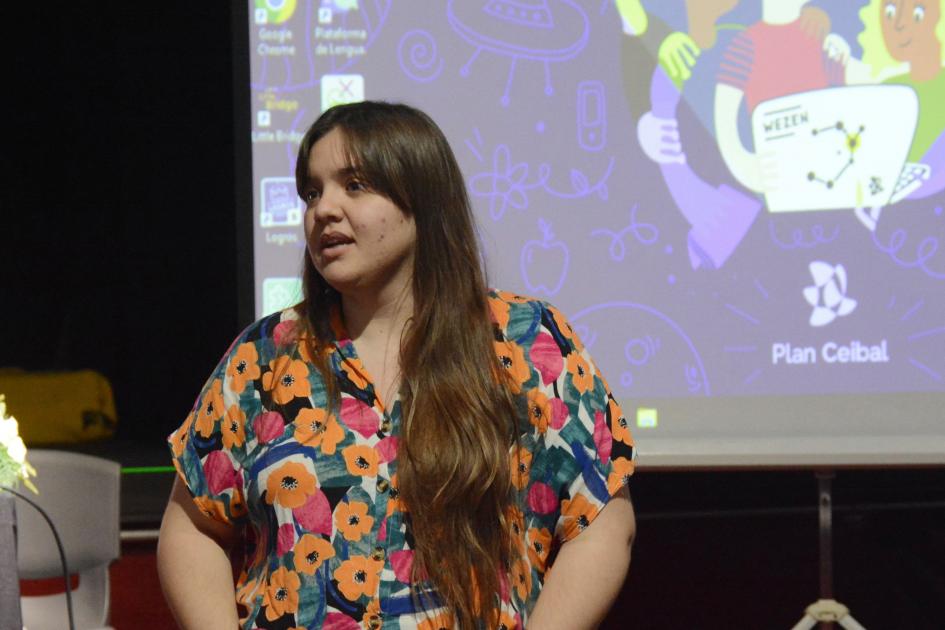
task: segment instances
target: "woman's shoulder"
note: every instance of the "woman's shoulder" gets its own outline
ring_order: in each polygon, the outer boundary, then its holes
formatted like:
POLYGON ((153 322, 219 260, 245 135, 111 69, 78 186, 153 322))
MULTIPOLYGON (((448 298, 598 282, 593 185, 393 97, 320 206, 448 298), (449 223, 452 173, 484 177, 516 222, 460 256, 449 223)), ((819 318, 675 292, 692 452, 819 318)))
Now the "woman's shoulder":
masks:
POLYGON ((533 310, 538 313, 543 310, 557 313, 561 313, 555 306, 545 300, 539 298, 493 288, 489 290, 488 295, 490 308, 494 313, 498 308, 506 312, 510 308, 525 309, 525 308, 533 310))
POLYGON ((233 344, 233 348, 246 344, 253 344, 260 355, 281 354, 295 346, 306 335, 304 324, 296 307, 294 306, 263 316, 244 328, 233 344))
POLYGON ((537 298, 517 293, 491 287, 488 291, 488 296, 491 304, 505 304, 509 305, 516 304, 524 304, 547 305, 547 303, 537 298))
POLYGON ((525 336, 537 334, 544 327, 556 333, 560 332, 569 339, 573 338, 572 328, 563 312, 545 300, 516 293, 490 288, 488 298, 491 318, 505 338, 521 338, 525 336))

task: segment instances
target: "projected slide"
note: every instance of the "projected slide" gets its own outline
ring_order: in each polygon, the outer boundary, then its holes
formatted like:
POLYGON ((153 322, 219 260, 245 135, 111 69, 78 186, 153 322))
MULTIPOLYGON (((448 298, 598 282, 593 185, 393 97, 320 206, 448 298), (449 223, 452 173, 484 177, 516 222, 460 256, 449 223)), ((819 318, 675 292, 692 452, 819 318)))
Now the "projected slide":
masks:
MULTIPOLYGON (((945 21, 940 0, 920 2, 759 0, 449 0, 426 2, 385 0, 255 0, 250 12, 257 315, 270 312, 299 300, 303 206, 294 193, 293 172, 298 139, 321 111, 334 104, 371 98, 403 101, 428 111, 446 132, 461 163, 479 222, 491 285, 549 300, 567 312, 621 400, 724 399, 765 396, 945 392, 945 21)), ((655 425, 663 418, 644 408, 635 419, 655 425)))

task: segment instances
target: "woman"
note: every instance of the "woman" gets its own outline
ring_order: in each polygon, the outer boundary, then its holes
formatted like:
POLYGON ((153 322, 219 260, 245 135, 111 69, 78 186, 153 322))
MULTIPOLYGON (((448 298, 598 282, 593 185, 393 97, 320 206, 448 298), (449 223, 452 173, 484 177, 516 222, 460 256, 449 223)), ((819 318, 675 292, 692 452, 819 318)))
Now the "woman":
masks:
POLYGON ((597 625, 621 587, 629 561, 635 519, 624 485, 632 469, 632 442, 620 410, 563 315, 545 303, 486 289, 462 175, 443 134, 425 114, 400 104, 359 103, 329 109, 312 125, 301 143, 296 171, 297 188, 306 205, 305 300, 294 308, 261 319, 241 334, 213 373, 186 421, 170 438, 178 477, 163 519, 157 562, 166 597, 180 624, 187 628, 449 628, 579 628, 597 625), (245 562, 234 593, 228 552, 238 542, 244 543, 245 562))

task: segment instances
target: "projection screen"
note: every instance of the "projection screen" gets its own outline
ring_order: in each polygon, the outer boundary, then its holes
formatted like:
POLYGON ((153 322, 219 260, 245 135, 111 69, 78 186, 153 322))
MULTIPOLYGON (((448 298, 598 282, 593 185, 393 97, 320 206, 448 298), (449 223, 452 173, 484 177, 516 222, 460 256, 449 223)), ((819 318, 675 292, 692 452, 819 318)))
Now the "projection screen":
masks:
POLYGON ((272 312, 300 300, 303 208, 292 179, 298 143, 307 126, 328 106, 367 98, 406 102, 428 112, 447 134, 467 179, 491 285, 550 301, 564 311, 594 356, 635 430, 642 466, 884 465, 945 463, 945 74, 942 70, 945 23, 940 0, 922 3, 683 0, 254 0, 248 10, 253 191, 252 223, 256 316, 272 312))

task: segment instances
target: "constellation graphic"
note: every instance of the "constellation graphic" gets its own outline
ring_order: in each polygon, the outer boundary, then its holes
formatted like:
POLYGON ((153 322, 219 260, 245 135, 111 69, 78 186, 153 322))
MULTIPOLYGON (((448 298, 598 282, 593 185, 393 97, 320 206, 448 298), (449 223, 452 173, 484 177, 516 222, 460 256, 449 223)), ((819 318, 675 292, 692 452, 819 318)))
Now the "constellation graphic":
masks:
POLYGON ((397 48, 399 65, 406 75, 415 81, 425 83, 435 80, 440 74, 443 68, 443 60, 438 58, 436 40, 429 32, 419 29, 406 32, 401 38, 397 48))
POLYGON ((486 50, 511 59, 508 76, 501 100, 503 107, 510 104, 509 94, 518 60, 538 61, 544 65, 545 81, 544 93, 550 96, 554 91, 551 81, 550 64, 573 58, 587 45, 589 34, 589 19, 584 10, 572 0, 449 0, 447 15, 450 26, 460 37, 476 48, 473 54, 460 70, 462 76, 468 76, 472 65, 482 52, 486 50))
MULTIPOLYGON (((862 144, 861 135, 865 129, 864 125, 859 126, 856 132, 847 131, 844 121, 838 121, 833 125, 818 129, 812 129, 811 133, 814 137, 824 133, 834 132, 843 135, 843 150, 838 151, 841 155, 844 149, 847 153, 847 160, 836 174, 826 179, 817 175, 814 171, 809 171, 807 177, 808 181, 820 183, 828 189, 832 189, 850 166, 854 164, 855 154, 862 144)), ((876 177, 871 177, 871 190, 882 190, 880 179, 876 177)))
POLYGON ((608 254, 613 261, 621 261, 625 258, 626 248, 624 239, 627 234, 632 234, 639 243, 645 245, 651 245, 659 239, 659 230, 655 225, 637 221, 636 216, 639 204, 634 204, 630 210, 630 223, 618 232, 602 228, 591 231, 591 237, 607 236, 611 239, 608 249, 608 254))
MULTIPOLYGON (((493 221, 498 221, 503 217, 509 206, 522 210, 529 206, 528 190, 541 189, 553 196, 564 199, 575 199, 595 194, 603 200, 607 200, 609 192, 606 183, 612 172, 616 161, 612 156, 603 175, 593 184, 581 170, 574 168, 570 169, 569 173, 572 189, 568 191, 555 188, 549 182, 552 176, 552 167, 547 163, 539 163, 537 170, 537 175, 533 180, 529 181, 530 165, 526 162, 514 163, 508 145, 500 144, 495 147, 492 156, 492 170, 478 173, 470 177, 469 188, 473 196, 489 198, 490 204, 490 215, 493 221)), ((475 144, 468 139, 464 142, 479 162, 486 162, 481 151, 482 140, 477 128, 473 129, 475 144)))

